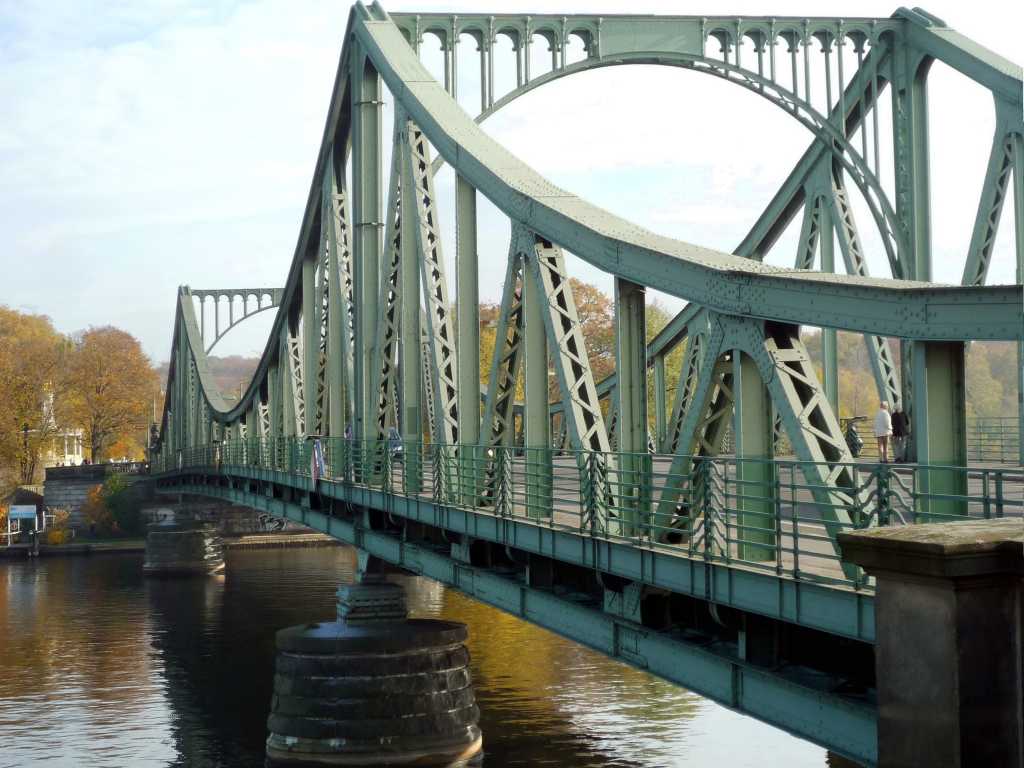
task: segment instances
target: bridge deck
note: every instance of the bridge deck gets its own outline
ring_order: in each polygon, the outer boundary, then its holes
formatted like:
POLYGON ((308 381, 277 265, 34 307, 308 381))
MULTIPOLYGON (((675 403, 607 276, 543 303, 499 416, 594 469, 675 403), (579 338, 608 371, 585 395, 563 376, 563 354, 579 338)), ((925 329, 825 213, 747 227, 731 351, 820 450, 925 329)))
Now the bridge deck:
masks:
MULTIPOLYGON (((872 590, 872 580, 852 566, 840 562, 834 542, 837 532, 855 527, 1024 515, 1024 470, 997 465, 962 468, 928 466, 859 464, 852 474, 859 486, 843 495, 809 482, 804 475, 807 463, 794 460, 757 461, 722 457, 702 460, 704 468, 681 475, 670 475, 671 456, 644 456, 650 463, 639 481, 623 469, 605 471, 602 503, 594 504, 593 473, 585 454, 532 449, 464 449, 466 458, 458 459, 456 449, 416 444, 364 444, 327 437, 320 442, 324 461, 318 472, 321 480, 381 490, 388 494, 504 518, 527 520, 535 524, 685 556, 847 589, 872 590)), ((258 466, 309 479, 313 442, 281 437, 256 445, 248 441, 189 449, 182 457, 183 466, 258 466)), ((623 466, 626 454, 606 456, 610 466, 623 466)))

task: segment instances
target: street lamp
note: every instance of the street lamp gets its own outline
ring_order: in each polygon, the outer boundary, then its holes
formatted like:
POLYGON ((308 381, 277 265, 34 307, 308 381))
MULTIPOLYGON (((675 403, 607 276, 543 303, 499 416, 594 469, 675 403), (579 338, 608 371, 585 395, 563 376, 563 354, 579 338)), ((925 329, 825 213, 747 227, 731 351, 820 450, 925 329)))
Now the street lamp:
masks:
POLYGON ((23 451, 21 463, 21 473, 22 481, 26 483, 30 482, 31 478, 27 477, 29 463, 28 442, 29 425, 26 421, 22 426, 23 440, 23 451))

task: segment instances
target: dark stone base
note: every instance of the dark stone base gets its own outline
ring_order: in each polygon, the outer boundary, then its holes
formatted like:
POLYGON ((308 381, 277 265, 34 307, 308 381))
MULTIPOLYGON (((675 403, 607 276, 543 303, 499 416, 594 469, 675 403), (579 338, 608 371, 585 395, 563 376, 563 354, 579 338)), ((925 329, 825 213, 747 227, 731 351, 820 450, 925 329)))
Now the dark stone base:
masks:
POLYGON ((357 625, 333 622, 302 625, 277 632, 278 657, 271 713, 268 719, 267 766, 447 766, 454 768, 479 764, 482 758, 482 737, 478 724, 479 715, 469 669, 465 625, 452 622, 418 619, 369 622, 357 625))

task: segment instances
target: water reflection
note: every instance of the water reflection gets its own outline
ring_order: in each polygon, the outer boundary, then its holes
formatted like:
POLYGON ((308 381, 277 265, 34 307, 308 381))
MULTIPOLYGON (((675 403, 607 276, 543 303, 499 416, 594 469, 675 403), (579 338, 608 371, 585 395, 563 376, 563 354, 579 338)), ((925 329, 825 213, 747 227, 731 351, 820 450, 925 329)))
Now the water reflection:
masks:
MULTIPOLYGON (((262 764, 266 719, 271 695, 275 629, 333 616, 336 586, 354 577, 354 551, 340 548, 231 553, 224 576, 205 579, 142 579, 140 557, 120 556, 0 563, 0 766, 52 765, 241 766, 262 764)), ((503 766, 824 766, 832 764, 822 750, 712 704, 696 696, 423 579, 396 577, 406 585, 413 614, 458 620, 469 624, 472 667, 481 709, 488 768, 503 766)))

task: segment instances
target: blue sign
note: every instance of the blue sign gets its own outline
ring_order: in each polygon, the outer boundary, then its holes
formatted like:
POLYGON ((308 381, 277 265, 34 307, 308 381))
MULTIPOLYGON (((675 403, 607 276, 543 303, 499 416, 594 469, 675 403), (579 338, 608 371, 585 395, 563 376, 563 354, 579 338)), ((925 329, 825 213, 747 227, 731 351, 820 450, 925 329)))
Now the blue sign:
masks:
POLYGON ((35 505, 12 505, 10 508, 8 517, 12 520, 19 520, 23 519, 30 520, 35 520, 37 513, 35 505))

